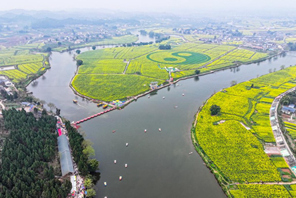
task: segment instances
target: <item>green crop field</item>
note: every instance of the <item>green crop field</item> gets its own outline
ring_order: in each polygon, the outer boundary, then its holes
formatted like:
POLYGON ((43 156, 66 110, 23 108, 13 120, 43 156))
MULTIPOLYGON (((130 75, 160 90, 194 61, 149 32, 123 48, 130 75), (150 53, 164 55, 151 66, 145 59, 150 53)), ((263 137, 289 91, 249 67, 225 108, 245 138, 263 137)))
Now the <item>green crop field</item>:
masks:
POLYGON ((89 96, 93 98, 102 100, 106 101, 110 101, 114 99, 114 96, 119 99, 123 99, 127 97, 127 96, 131 96, 146 91, 151 81, 155 81, 155 79, 137 75, 122 75, 124 74, 116 75, 109 75, 105 74, 95 75, 89 74, 85 75, 79 74, 75 76, 73 83, 73 87, 81 94, 89 96), (105 94, 109 92, 111 94, 105 94))
POLYGON ((7 70, 1 69, 0 71, 0 75, 5 75, 10 78, 13 82, 17 83, 28 78, 29 75, 33 75, 45 69, 45 67, 43 67, 43 61, 45 66, 48 66, 49 64, 46 58, 47 58, 48 54, 44 53, 34 53, 30 52, 33 51, 37 49, 39 49, 44 45, 42 44, 36 43, 34 44, 30 44, 18 46, 15 46, 11 48, 4 49, 0 51, 0 69, 2 65, 3 66, 11 66, 16 68, 14 69, 7 70))
MULTIPOLYGON (((134 96, 141 92, 122 82, 118 81, 115 86, 113 77, 109 83, 108 78, 104 78, 105 85, 112 84, 107 90, 103 90, 100 86, 96 88, 100 89, 94 93, 90 94, 91 87, 85 86, 85 83, 81 81, 83 75, 97 75, 99 78, 103 74, 119 74, 133 78, 134 74, 142 77, 146 77, 152 81, 156 81, 160 84, 171 78, 182 78, 182 77, 195 74, 195 70, 199 69, 204 72, 232 65, 236 62, 245 63, 256 60, 255 55, 257 59, 268 56, 267 54, 261 53, 226 45, 204 44, 196 41, 183 43, 183 40, 177 37, 173 37, 163 42, 164 44, 171 43, 173 49, 169 50, 158 50, 159 44, 146 45, 142 46, 107 48, 85 52, 77 56, 77 59, 82 60, 84 64, 79 67, 78 73, 80 77, 74 79, 72 83, 74 87, 83 87, 87 90, 75 89, 80 93, 90 97, 102 100, 109 98, 109 100, 124 99, 128 96, 134 96), (122 94, 117 91, 119 86, 126 87, 123 89, 134 89, 125 92, 128 94, 122 94), (169 75, 168 68, 173 68, 177 70, 169 75)), ((149 82, 146 87, 141 87, 142 92, 149 90, 149 82)), ((96 81, 100 80, 96 77, 96 81)))
POLYGON ((293 139, 296 139, 296 124, 288 122, 284 122, 284 124, 289 134, 290 134, 293 139))
MULTIPOLYGON (((245 185, 238 185, 238 189, 229 191, 235 197, 270 197, 270 195, 280 195, 289 197, 289 192, 280 186, 276 185, 266 186, 268 185, 248 185, 249 182, 276 182, 282 179, 278 168, 287 168, 288 166, 282 157, 270 157, 264 152, 262 143, 274 143, 275 139, 270 125, 269 114, 272 100, 280 94, 295 86, 296 68, 295 66, 277 72, 268 74, 252 80, 244 82, 221 91, 212 96, 207 102, 197 116, 197 123, 195 129, 196 140, 200 148, 206 154, 213 164, 229 182, 236 182, 245 183, 245 185), (221 107, 221 111, 219 115, 213 116, 210 115, 210 106, 217 105, 221 107), (244 123, 249 129, 245 128, 241 123, 244 123), (223 123, 215 124, 223 119, 223 123), (266 191, 268 187, 270 190, 266 191)), ((291 123, 286 122, 285 125, 289 131, 296 131, 296 125, 291 123)))
POLYGON ((238 189, 236 190, 231 190, 231 193, 234 198, 256 197, 261 198, 276 197, 285 198, 289 198, 293 197, 289 194, 289 192, 284 186, 280 185, 262 185, 254 184, 250 184, 248 185, 238 185, 238 189))

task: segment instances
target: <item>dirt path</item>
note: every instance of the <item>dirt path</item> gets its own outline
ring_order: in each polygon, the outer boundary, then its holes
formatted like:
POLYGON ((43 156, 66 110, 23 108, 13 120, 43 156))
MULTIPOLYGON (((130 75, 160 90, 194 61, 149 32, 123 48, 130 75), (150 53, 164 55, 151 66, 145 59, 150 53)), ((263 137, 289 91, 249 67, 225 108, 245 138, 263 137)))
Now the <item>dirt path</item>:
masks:
POLYGON ((123 74, 125 74, 127 70, 130 63, 130 61, 125 61, 126 65, 125 70, 124 68, 123 74))

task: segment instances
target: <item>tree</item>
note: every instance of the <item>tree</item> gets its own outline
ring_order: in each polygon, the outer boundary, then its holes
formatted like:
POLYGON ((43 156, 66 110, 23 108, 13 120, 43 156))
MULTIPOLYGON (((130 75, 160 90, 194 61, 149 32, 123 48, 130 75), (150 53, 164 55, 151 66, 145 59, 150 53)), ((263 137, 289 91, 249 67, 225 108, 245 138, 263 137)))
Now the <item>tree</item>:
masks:
POLYGON ((220 106, 216 105, 212 105, 210 109, 211 113, 211 115, 215 115, 219 114, 221 110, 220 106))
POLYGON ((48 103, 47 105, 50 109, 51 110, 56 107, 55 106, 53 103, 48 103))
POLYGON ((92 46, 92 49, 95 50, 96 48, 96 46, 92 46))
POLYGON ((200 72, 200 70, 195 70, 195 74, 197 74, 197 76, 200 72))
POLYGON ((88 157, 96 155, 95 154, 95 152, 92 146, 90 145, 86 146, 83 150, 83 154, 87 156, 88 157))
POLYGON ((45 109, 43 109, 42 114, 42 116, 47 115, 47 113, 45 109))
POLYGON ((38 113, 38 110, 35 106, 34 111, 34 113, 38 113))
POLYGON ((87 177, 86 178, 84 182, 84 186, 89 189, 90 188, 94 187, 93 186, 93 182, 91 178, 87 177))
POLYGON ((77 49, 76 52, 78 54, 80 54, 81 50, 77 49))
POLYGON ((237 81, 233 81, 235 80, 231 81, 231 86, 233 86, 237 84, 237 81))
POLYGON ((76 63, 77 66, 79 66, 83 64, 83 61, 81 60, 77 60, 76 63))
POLYGON ((86 197, 94 197, 96 194, 95 190, 91 188, 92 189, 88 189, 87 191, 87 193, 86 197))
POLYGON ((159 49, 162 50, 170 50, 171 49, 171 45, 159 45, 159 49))
POLYGON ((59 117, 61 109, 56 108, 56 115, 58 115, 59 117))
POLYGON ((89 159, 88 162, 88 168, 91 173, 97 172, 95 171, 98 170, 99 164, 99 162, 95 159, 89 159))
POLYGON ((47 47, 46 52, 51 52, 52 51, 51 47, 47 47))

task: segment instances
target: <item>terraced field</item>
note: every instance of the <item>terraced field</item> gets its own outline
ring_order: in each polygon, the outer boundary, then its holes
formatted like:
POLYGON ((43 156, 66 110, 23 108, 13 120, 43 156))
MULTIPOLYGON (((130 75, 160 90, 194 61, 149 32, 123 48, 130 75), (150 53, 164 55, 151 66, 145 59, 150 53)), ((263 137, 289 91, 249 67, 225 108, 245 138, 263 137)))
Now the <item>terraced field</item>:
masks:
MULTIPOLYGON (((230 184, 237 183, 242 183, 240 185, 228 186, 223 188, 230 189, 231 196, 238 197, 291 197, 291 194, 295 194, 294 190, 290 190, 280 185, 276 185, 278 181, 284 181, 282 168, 288 168, 287 164, 281 156, 275 156, 269 157, 264 151, 264 143, 274 143, 275 139, 270 125, 269 114, 272 100, 280 94, 291 88, 296 86, 296 66, 268 74, 256 79, 241 83, 217 93, 209 99, 197 116, 197 121, 195 129, 195 137, 198 144, 198 150, 206 155, 210 166, 220 173, 224 179, 230 184), (209 108, 213 105, 217 105, 221 107, 221 113, 215 116, 211 116, 209 108), (271 182, 275 185, 268 185, 250 184, 248 183, 271 182)), ((293 130, 296 125, 289 123, 284 123, 293 130)))
MULTIPOLYGON (((125 84, 121 81, 114 78, 109 82, 106 77, 104 84, 113 84, 106 90, 102 87, 100 82, 93 84, 88 81, 89 85, 81 81, 83 75, 97 75, 99 77, 103 74, 121 74, 133 78, 134 75, 138 75, 147 80, 157 81, 159 85, 171 78, 180 78, 186 76, 195 74, 195 70, 198 69, 204 72, 239 63, 246 63, 267 56, 267 54, 254 52, 249 50, 240 49, 233 46, 223 45, 206 44, 194 42, 183 43, 180 38, 173 37, 163 43, 172 43, 172 50, 158 50, 159 44, 155 44, 142 46, 125 47, 109 48, 85 52, 76 57, 84 62, 79 68, 78 73, 80 77, 74 78, 72 83, 78 92, 87 96, 102 100, 108 98, 111 100, 124 99, 128 96, 135 96, 140 90, 128 90, 135 88, 128 85, 130 83, 125 84), (94 88, 100 90, 100 94, 88 94, 94 88), (126 94, 122 94, 117 91, 120 86, 124 87, 126 94), (171 67, 177 71, 169 74, 167 71, 171 67), (87 89, 82 91, 80 87, 87 89)), ((147 85, 141 88, 142 92, 149 90, 149 83, 144 83, 147 85)), ((99 78, 92 78, 98 82, 99 78)))

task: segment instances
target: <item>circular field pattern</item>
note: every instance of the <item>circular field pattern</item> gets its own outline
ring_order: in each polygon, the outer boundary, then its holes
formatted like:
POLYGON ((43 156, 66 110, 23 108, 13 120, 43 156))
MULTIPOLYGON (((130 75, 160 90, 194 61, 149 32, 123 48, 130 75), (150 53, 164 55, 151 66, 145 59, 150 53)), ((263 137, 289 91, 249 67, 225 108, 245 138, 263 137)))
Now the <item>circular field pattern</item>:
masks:
POLYGON ((179 59, 173 58, 164 58, 165 61, 177 61, 179 59))
POLYGON ((193 52, 184 51, 176 52, 165 51, 161 51, 159 52, 155 52, 148 55, 147 56, 148 59, 155 62, 169 64, 197 64, 209 61, 211 58, 207 55, 199 53, 193 52))

